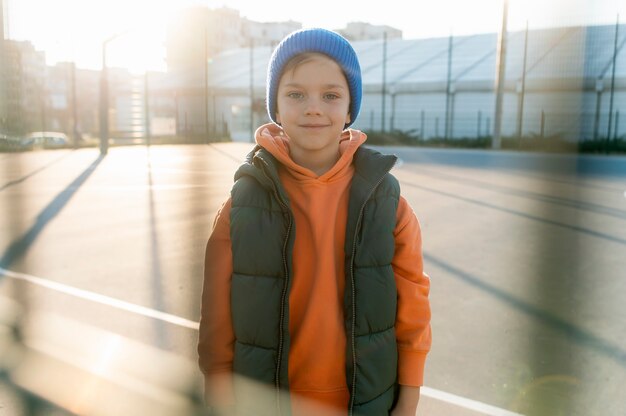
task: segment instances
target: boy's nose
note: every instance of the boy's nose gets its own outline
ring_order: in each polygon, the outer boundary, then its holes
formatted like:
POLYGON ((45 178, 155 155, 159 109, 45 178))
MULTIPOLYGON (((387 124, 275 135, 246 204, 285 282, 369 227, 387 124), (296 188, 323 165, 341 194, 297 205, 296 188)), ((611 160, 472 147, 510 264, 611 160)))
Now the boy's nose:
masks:
POLYGON ((317 100, 313 99, 307 100, 307 104, 305 109, 305 113, 308 115, 314 115, 321 114, 321 108, 320 104, 317 100))

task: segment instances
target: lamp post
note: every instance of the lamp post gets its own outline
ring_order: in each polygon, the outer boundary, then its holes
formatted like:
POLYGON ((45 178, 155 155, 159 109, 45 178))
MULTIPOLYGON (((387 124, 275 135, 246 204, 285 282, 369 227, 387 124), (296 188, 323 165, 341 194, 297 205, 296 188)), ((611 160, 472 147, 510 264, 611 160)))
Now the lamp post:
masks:
POLYGON ((109 121, 108 117, 109 99, 108 78, 106 58, 107 45, 115 39, 127 33, 129 31, 125 31, 114 35, 104 40, 102 44, 102 65, 100 85, 100 151, 101 155, 106 155, 108 151, 109 129, 109 121))

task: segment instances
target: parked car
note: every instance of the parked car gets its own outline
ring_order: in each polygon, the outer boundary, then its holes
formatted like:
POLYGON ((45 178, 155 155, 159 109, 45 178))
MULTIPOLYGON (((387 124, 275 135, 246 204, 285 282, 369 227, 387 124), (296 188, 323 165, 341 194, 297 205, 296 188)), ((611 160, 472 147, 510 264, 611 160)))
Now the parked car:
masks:
POLYGON ((9 136, 4 134, 0 134, 0 151, 4 152, 11 151, 15 151, 20 149, 20 142, 19 138, 9 136))
POLYGON ((46 149, 51 148, 60 148, 68 146, 70 142, 68 137, 65 133, 59 132, 32 132, 21 141, 22 147, 27 149, 38 148, 42 148, 46 149))

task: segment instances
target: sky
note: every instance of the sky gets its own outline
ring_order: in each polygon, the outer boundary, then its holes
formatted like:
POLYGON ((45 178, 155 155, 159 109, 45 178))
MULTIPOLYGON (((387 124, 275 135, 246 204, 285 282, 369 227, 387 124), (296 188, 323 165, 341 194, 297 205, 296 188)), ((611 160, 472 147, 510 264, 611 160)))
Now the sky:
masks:
MULTIPOLYGON (((497 32, 502 23, 503 0, 382 0, 378 1, 320 0, 305 2, 289 0, 19 0, 4 0, 6 30, 10 39, 31 41, 37 49, 45 51, 48 65, 63 61, 75 61, 78 67, 96 69, 101 67, 101 51, 103 40, 118 36, 107 44, 107 62, 112 66, 126 67, 135 72, 149 70, 165 70, 164 40, 168 22, 178 9, 194 5, 202 5, 212 8, 227 7, 238 10, 242 17, 261 22, 294 20, 302 23, 304 27, 318 26, 333 29, 344 28, 348 22, 357 21, 388 25, 402 30, 405 39, 497 32)), ((523 30, 527 20, 530 28, 591 24, 614 24, 619 12, 626 24, 626 0, 509 0, 508 30, 523 30)))

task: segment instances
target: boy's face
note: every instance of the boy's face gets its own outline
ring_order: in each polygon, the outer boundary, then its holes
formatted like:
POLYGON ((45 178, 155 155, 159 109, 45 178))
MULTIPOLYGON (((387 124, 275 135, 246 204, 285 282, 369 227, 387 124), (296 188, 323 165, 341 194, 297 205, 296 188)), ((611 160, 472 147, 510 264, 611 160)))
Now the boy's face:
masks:
POLYGON ((350 102, 350 94, 347 82, 340 67, 336 62, 322 54, 313 54, 294 68, 286 71, 280 79, 277 94, 277 107, 276 118, 290 139, 290 147, 297 147, 300 152, 311 152, 323 150, 330 150, 335 146, 338 150, 339 138, 345 125, 350 122, 349 108, 350 102))

